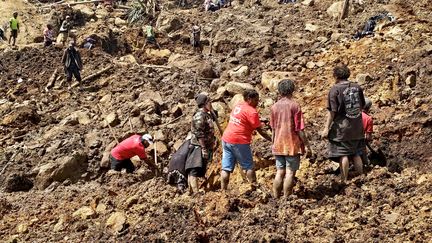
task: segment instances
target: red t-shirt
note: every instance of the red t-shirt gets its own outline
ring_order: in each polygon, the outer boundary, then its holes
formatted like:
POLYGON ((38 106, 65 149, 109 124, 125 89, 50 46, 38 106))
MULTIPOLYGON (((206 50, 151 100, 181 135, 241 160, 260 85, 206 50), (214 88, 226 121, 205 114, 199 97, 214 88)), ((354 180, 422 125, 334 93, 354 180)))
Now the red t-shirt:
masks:
POLYGON ((115 147, 111 152, 111 154, 115 159, 120 160, 124 160, 129 159, 137 155, 138 156, 142 159, 146 159, 146 154, 145 149, 142 143, 141 142, 141 136, 139 135, 134 135, 124 140, 115 147))
POLYGON ((363 126, 365 134, 368 133, 372 133, 373 131, 373 121, 372 117, 367 114, 364 112, 362 112, 362 118, 363 126))
POLYGON ((224 132, 222 138, 223 141, 228 143, 235 144, 250 144, 252 140, 252 135, 253 131, 261 126, 259 115, 256 109, 245 102, 243 102, 236 105, 232 111, 230 115, 230 120, 227 127, 224 132))
POLYGON ((272 128, 274 136, 272 151, 274 155, 293 156, 304 152, 304 146, 297 132, 304 130, 304 121, 302 112, 300 107, 298 103, 291 99, 285 98, 281 99, 272 106, 271 110, 270 125, 272 128))

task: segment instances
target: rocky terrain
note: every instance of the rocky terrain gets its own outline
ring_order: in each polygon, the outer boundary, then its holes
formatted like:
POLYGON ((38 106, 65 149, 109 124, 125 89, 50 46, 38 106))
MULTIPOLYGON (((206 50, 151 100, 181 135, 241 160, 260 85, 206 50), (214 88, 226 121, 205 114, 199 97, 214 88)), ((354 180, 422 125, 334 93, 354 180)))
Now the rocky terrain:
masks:
MULTIPOLYGON (((213 13, 204 12, 199 2, 192 2, 192 7, 180 8, 175 1, 159 2, 156 29, 161 51, 148 46, 143 50, 144 37, 138 26, 127 26, 125 11, 120 9, 109 12, 103 7, 93 11, 91 4, 72 7, 42 8, 55 1, 18 1, 6 0, 0 12, 1 21, 8 19, 12 8, 20 11, 25 27, 20 34, 17 49, 0 42, 0 237, 4 242, 140 242, 144 241, 301 242, 427 242, 432 240, 432 118, 431 114, 432 52, 432 8, 427 0, 363 0, 352 4, 347 18, 338 25, 336 21, 341 3, 324 0, 308 0, 279 6, 275 1, 233 1, 233 6, 213 13), (253 144, 259 187, 252 191, 236 170, 227 193, 222 193, 219 188, 221 150, 217 151, 208 173, 204 193, 193 197, 179 192, 137 160, 138 171, 132 175, 107 172, 108 153, 117 141, 132 133, 150 132, 157 140, 157 155, 160 168, 166 167, 171 155, 187 135, 195 105, 193 98, 199 92, 209 92, 220 115, 220 123, 225 124, 231 108, 245 88, 256 88, 261 94, 259 110, 263 118, 269 118, 269 108, 277 98, 275 90, 278 81, 288 76, 297 82, 295 98, 301 103, 316 158, 302 160, 294 195, 286 200, 274 200, 269 194, 275 171, 269 144, 257 134, 253 144), (338 184, 337 165, 326 159, 326 143, 318 135, 324 122, 327 93, 333 82, 331 70, 339 63, 347 63, 352 73, 351 79, 360 83, 373 103, 372 112, 375 126, 373 147, 383 152, 386 157, 386 166, 375 166, 364 175, 352 179, 348 185, 338 184), (97 39, 98 45, 93 50, 80 49, 84 64, 83 78, 102 70, 101 74, 86 81, 81 92, 76 86, 68 89, 60 62, 63 47, 43 48, 41 34, 44 25, 49 22, 58 27, 64 15, 72 15, 79 45, 90 35, 97 39), (370 17, 384 11, 391 13, 396 20, 379 22, 375 34, 355 41, 352 37, 370 17), (190 45, 190 29, 194 22, 202 26, 202 52, 194 51, 190 45)), ((154 147, 147 152, 154 157, 154 147)))

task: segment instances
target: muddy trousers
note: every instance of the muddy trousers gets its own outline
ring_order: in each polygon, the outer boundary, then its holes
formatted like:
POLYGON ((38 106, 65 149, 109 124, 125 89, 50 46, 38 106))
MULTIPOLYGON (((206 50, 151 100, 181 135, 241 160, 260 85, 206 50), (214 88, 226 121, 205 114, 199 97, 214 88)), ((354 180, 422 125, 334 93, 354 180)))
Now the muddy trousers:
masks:
POLYGON ((116 171, 120 171, 125 168, 127 173, 131 173, 135 170, 135 166, 134 165, 130 159, 123 160, 119 160, 115 159, 112 155, 110 155, 111 169, 116 171))
POLYGON ((65 68, 66 78, 67 81, 70 82, 72 81, 72 76, 74 76, 77 81, 81 83, 82 80, 79 69, 78 68, 74 66, 69 66, 71 67, 65 68))

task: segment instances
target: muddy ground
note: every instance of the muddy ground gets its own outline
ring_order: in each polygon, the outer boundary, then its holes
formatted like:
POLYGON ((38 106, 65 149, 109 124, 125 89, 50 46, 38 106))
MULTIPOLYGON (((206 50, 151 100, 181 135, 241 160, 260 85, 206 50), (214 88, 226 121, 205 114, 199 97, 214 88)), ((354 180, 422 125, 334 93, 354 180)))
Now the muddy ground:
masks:
MULTIPOLYGON (((362 4, 354 4, 347 19, 339 27, 326 11, 333 2, 321 0, 310 6, 301 3, 281 5, 266 0, 259 5, 246 1, 214 13, 205 13, 199 8, 178 8, 171 2, 163 2, 157 23, 159 41, 163 50, 157 50, 149 46, 142 50, 143 38, 139 27, 125 27, 123 11, 106 12, 103 8, 93 12, 89 6, 74 7, 73 11, 79 45, 89 35, 97 36, 98 44, 94 50, 80 49, 84 63, 83 78, 109 67, 104 73, 87 81, 81 91, 65 83, 60 62, 63 47, 43 48, 40 43, 33 43, 41 33, 25 30, 17 50, 2 44, 0 58, 0 188, 0 237, 3 241, 34 242, 45 241, 74 242, 78 241, 93 242, 190 241, 329 242, 362 241, 375 242, 402 241, 425 242, 432 240, 431 200, 432 156, 431 76, 432 72, 431 9, 427 1, 366 1, 362 4), (162 169, 189 131, 191 117, 195 109, 193 98, 198 92, 209 92, 220 114, 220 123, 225 123, 229 113, 230 102, 239 89, 232 89, 233 82, 250 84, 260 92, 261 98, 259 109, 263 118, 268 118, 269 108, 278 97, 268 84, 262 81, 262 73, 278 71, 295 79, 297 86, 295 97, 302 105, 316 160, 303 159, 294 195, 286 200, 274 200, 269 194, 275 171, 270 151, 270 144, 257 135, 253 144, 260 186, 255 192, 235 171, 228 194, 220 192, 218 180, 221 156, 218 150, 208 172, 209 185, 202 189, 206 192, 193 197, 179 193, 160 177, 154 175, 145 164, 137 163, 138 171, 132 175, 107 172, 103 166, 110 148, 129 133, 150 132, 158 138, 158 160, 162 169), (331 69, 338 63, 347 63, 352 71, 351 79, 359 82, 373 102, 372 113, 375 126, 373 147, 382 151, 387 158, 386 165, 372 167, 365 175, 353 178, 348 185, 338 184, 337 165, 326 159, 326 141, 320 140, 318 135, 324 122, 327 93, 332 82, 331 69), (351 36, 370 16, 386 10, 396 17, 396 21, 383 23, 374 36, 355 41, 351 36), (203 52, 195 52, 189 45, 189 29, 198 18, 202 27, 203 52), (249 72, 242 73, 236 71, 238 66, 248 66, 249 72)), ((65 9, 47 12, 35 10, 24 2, 23 19, 37 13, 37 19, 58 19, 65 9)), ((43 21, 31 25, 43 26, 43 21)), ((148 153, 153 156, 153 147, 148 153)))

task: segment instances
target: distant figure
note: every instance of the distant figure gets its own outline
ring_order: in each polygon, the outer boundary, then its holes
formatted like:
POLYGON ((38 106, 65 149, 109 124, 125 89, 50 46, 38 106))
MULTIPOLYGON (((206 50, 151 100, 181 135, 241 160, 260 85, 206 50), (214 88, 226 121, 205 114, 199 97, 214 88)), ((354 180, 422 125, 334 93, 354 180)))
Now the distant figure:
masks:
POLYGON ((199 49, 201 46, 200 40, 201 32, 201 27, 196 24, 194 26, 193 24, 192 30, 191 43, 194 48, 195 49, 199 49))
POLYGON ((143 46, 142 48, 143 50, 145 46, 150 43, 151 44, 156 45, 158 49, 162 49, 161 48, 156 39, 155 36, 154 28, 149 24, 144 27, 144 32, 146 36, 146 42, 143 46))
POLYGON ((9 46, 11 43, 12 38, 13 40, 12 46, 15 46, 17 37, 19 32, 19 22, 17 18, 18 18, 18 12, 14 12, 12 17, 9 22, 10 24, 11 31, 11 35, 9 39, 9 46))
POLYGON ((73 75, 78 82, 79 82, 80 86, 81 89, 82 87, 82 81, 81 77, 80 72, 83 68, 81 57, 79 53, 75 48, 75 42, 71 41, 68 48, 66 49, 65 50, 62 59, 62 63, 63 63, 66 75, 66 79, 69 84, 72 82, 72 77, 73 75))
POLYGON ((96 46, 96 41, 95 39, 91 37, 87 37, 85 40, 85 42, 83 46, 83 48, 87 49, 91 50, 90 49, 94 48, 95 44, 96 46))
POLYGON ((59 34, 57 38, 57 42, 60 42, 64 46, 69 36, 69 32, 71 28, 72 25, 71 21, 71 17, 70 16, 66 16, 66 19, 63 21, 59 31, 59 34))
POLYGON ((204 5, 205 11, 209 11, 214 12, 220 9, 221 8, 220 1, 218 0, 205 0, 204 3, 204 5))
POLYGON ((343 65, 334 67, 333 73, 336 83, 332 86, 328 96, 328 106, 327 104, 328 114, 327 119, 322 132, 322 138, 329 138, 329 158, 336 162, 339 162, 341 170, 341 179, 342 183, 346 182, 348 178, 349 162, 351 159, 354 163, 354 167, 358 174, 363 174, 363 166, 361 156, 364 146, 364 134, 362 120, 362 110, 365 104, 365 101, 362 88, 358 84, 349 81, 350 71, 347 66, 343 65))
POLYGON ((47 47, 52 45, 54 40, 53 34, 52 25, 48 24, 47 25, 43 33, 44 37, 44 46, 47 47))

